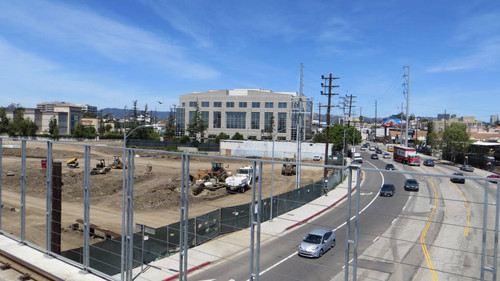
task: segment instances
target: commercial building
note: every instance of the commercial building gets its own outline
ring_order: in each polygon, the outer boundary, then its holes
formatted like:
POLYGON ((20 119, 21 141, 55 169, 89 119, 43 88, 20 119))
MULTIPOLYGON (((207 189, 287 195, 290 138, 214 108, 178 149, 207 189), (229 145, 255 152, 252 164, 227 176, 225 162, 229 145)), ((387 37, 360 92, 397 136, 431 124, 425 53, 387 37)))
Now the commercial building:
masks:
POLYGON ((434 127, 437 132, 439 132, 444 131, 446 127, 453 123, 465 124, 467 129, 467 131, 476 131, 481 129, 483 125, 483 122, 481 121, 476 120, 474 116, 470 117, 463 117, 457 118, 456 115, 452 115, 451 118, 444 119, 440 119, 433 121, 434 127))
POLYGON ((188 125, 194 116, 198 107, 202 118, 208 126, 205 136, 212 140, 222 132, 230 136, 238 132, 246 139, 260 140, 265 139, 272 139, 268 129, 271 123, 271 116, 274 116, 274 129, 275 139, 285 141, 297 140, 299 129, 302 141, 312 138, 312 114, 313 106, 311 98, 301 96, 296 92, 274 92, 269 90, 255 89, 235 89, 233 90, 213 90, 206 92, 197 92, 180 96, 178 106, 176 110, 177 136, 181 136, 187 134, 188 125))

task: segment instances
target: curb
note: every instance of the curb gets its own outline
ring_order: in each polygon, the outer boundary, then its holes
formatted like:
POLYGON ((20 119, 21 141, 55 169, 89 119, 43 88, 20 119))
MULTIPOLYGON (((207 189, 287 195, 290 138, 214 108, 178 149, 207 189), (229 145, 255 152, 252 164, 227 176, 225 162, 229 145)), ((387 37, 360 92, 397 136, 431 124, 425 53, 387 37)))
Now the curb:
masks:
MULTIPOLYGON (((199 269, 208 265, 211 264, 210 260, 199 265, 193 267, 187 270, 187 273, 189 273, 195 270, 199 269)), ((177 274, 162 280, 163 281, 169 281, 178 278, 180 274, 178 272, 177 274)))

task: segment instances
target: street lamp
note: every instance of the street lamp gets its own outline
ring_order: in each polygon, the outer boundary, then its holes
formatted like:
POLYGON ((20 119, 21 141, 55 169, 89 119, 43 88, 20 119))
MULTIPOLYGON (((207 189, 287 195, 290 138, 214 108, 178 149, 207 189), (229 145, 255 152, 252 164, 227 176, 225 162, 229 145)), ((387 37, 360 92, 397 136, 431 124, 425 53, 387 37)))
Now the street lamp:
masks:
MULTIPOLYGON (((125 241, 126 237, 125 232, 125 219, 126 213, 125 208, 127 199, 127 195, 126 176, 127 167, 126 154, 126 141, 127 137, 131 135, 134 131, 140 128, 153 127, 153 125, 140 125, 132 130, 127 134, 125 130, 124 131, 123 157, 124 167, 123 171, 122 188, 123 195, 122 204, 122 237, 121 241, 122 243, 121 247, 122 255, 121 254, 122 280, 123 278, 123 274, 125 267, 125 241)), ((132 269, 127 268, 127 272, 132 269)), ((133 230, 129 231, 133 233, 133 230)), ((128 210, 128 205, 127 208, 128 210)))

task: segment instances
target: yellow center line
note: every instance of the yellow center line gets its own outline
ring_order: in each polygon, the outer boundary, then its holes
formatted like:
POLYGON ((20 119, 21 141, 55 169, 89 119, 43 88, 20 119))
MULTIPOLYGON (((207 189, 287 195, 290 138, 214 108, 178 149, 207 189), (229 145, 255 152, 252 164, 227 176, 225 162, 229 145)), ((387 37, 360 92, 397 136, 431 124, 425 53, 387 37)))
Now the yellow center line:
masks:
POLYGON ((468 203, 468 201, 466 197, 460 188, 454 183, 452 183, 455 188, 459 191, 462 196, 464 200, 464 203, 466 207, 467 211, 467 225, 465 228, 464 232, 464 236, 468 237, 468 234, 470 226, 470 209, 468 203))
POLYGON ((437 191, 433 182, 429 180, 434 190, 434 197, 435 195, 434 205, 431 213, 424 229, 421 234, 421 244, 428 266, 431 271, 431 273, 433 280, 437 281, 438 279, 437 274, 434 267, 425 243, 425 237, 427 232, 431 225, 433 215, 437 207, 437 204, 439 200, 437 193, 437 191))

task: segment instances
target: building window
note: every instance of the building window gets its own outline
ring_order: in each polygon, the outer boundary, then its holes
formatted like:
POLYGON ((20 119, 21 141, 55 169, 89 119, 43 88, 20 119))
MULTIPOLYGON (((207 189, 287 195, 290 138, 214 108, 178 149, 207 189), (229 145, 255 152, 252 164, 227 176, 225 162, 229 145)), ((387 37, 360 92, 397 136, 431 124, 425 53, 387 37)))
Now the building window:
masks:
POLYGON ((222 102, 218 101, 215 101, 213 106, 216 107, 220 107, 218 108, 222 107, 222 102))
POLYGON ((197 106, 197 102, 195 101, 190 101, 189 103, 189 107, 196 107, 197 106))
POLYGON ((185 107, 185 102, 182 102, 182 107, 185 107))
POLYGON ((252 102, 252 108, 260 108, 260 102, 252 102))
POLYGON ((201 107, 209 107, 210 105, 208 104, 211 104, 207 101, 202 101, 201 103, 201 107))
POLYGON ((226 107, 229 108, 234 108, 234 102, 226 102, 226 107))
POLYGON ((278 113, 278 117, 277 128, 278 133, 286 133, 286 123, 287 113, 278 113))
POLYGON ((285 102, 279 102, 278 104, 278 108, 287 108, 287 103, 285 102))
POLYGON ((213 114, 213 128, 221 128, 221 112, 219 111, 214 111, 213 114))
POLYGON ((258 112, 252 112, 251 115, 251 129, 260 129, 260 113, 258 112))
POLYGON ((246 112, 226 112, 226 128, 229 129, 245 129, 246 127, 246 112))
POLYGON ((271 118, 273 115, 273 113, 271 112, 265 112, 264 129, 266 131, 268 131, 271 124, 270 125, 271 118))
POLYGON ((209 121, 209 111, 201 111, 201 118, 205 123, 208 127, 209 121))
POLYGON ((246 108, 247 106, 247 102, 239 102, 239 108, 246 108))
POLYGON ((265 108, 273 108, 274 106, 273 102, 265 102, 265 108))

